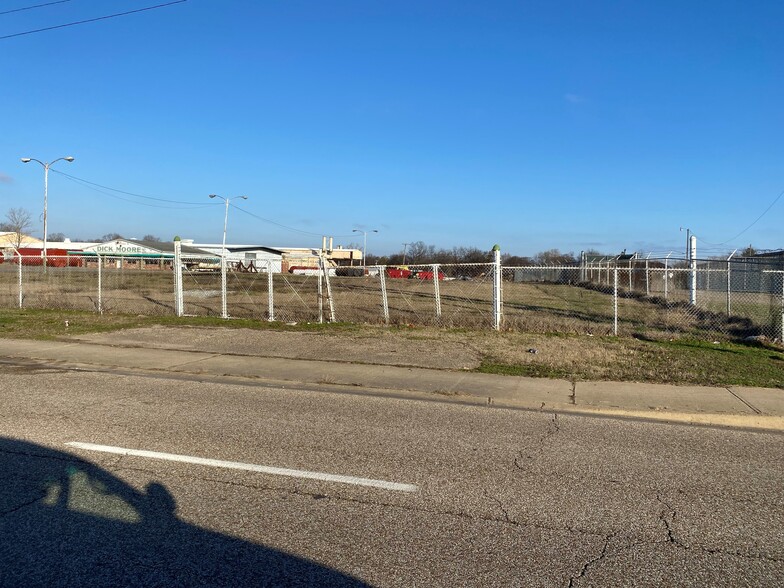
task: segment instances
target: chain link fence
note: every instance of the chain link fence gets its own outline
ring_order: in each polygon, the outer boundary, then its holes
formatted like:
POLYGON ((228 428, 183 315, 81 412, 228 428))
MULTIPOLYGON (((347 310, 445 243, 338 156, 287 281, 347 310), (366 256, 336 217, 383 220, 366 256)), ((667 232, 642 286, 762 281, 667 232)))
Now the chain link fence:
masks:
POLYGON ((663 337, 736 338, 761 337, 781 341, 784 335, 784 263, 741 260, 701 260, 690 263, 671 259, 611 259, 574 266, 540 266, 502 267, 499 260, 494 263, 434 264, 399 266, 329 267, 323 258, 309 258, 293 265, 289 273, 276 272, 272 261, 249 266, 222 260, 220 256, 118 256, 72 255, 57 257, 6 257, 0 265, 0 305, 7 308, 56 309, 147 315, 210 316, 284 322, 342 322, 486 329, 499 328, 529 332, 663 337))
POLYGON ((617 324, 612 331, 620 335, 636 335, 700 337, 709 336, 735 338, 763 337, 773 340, 782 340, 784 309, 784 269, 783 263, 742 260, 712 260, 676 261, 665 259, 632 259, 620 261, 608 261, 600 266, 584 267, 585 286, 612 296, 618 309, 612 313, 617 324))

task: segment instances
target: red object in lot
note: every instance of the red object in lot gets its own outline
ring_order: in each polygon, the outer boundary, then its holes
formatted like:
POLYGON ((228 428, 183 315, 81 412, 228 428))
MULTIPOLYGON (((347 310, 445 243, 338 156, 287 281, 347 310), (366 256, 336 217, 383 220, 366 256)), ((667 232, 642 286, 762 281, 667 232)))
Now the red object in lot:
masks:
MULTIPOLYGON (((414 276, 418 279, 425 280, 434 280, 434 272, 430 271, 417 271, 414 276)), ((438 271, 438 279, 443 280, 445 276, 444 272, 438 271)))
MULTIPOLYGON (((387 277, 392 278, 403 278, 412 279, 414 278, 422 280, 434 280, 434 272, 422 270, 411 270, 407 268, 389 267, 385 269, 387 277)), ((438 279, 442 281, 445 277, 444 272, 438 271, 438 279)))
MULTIPOLYGON (((80 267, 84 264, 81 255, 68 255, 68 250, 64 249, 47 249, 47 266, 52 267, 80 267)), ((43 254, 41 248, 27 248, 21 247, 18 249, 19 255, 14 255, 13 262, 18 264, 20 256, 22 265, 27 266, 43 266, 43 254)))
POLYGON ((387 277, 394 278, 410 278, 412 272, 409 270, 400 268, 390 267, 386 269, 386 273, 387 277))

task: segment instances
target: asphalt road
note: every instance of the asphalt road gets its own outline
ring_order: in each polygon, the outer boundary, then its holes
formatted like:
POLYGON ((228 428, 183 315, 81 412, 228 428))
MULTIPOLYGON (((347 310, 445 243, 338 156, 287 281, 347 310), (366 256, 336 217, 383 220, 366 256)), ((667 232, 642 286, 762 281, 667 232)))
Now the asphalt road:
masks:
POLYGON ((258 383, 226 382, 65 370, 4 363, 0 373, 0 586, 66 585, 407 586, 782 586, 784 575, 784 436, 778 434, 511 410, 300 389, 269 388, 258 383), (124 449, 156 452, 144 455, 106 453, 124 449), (217 460, 194 464, 190 458, 217 460))

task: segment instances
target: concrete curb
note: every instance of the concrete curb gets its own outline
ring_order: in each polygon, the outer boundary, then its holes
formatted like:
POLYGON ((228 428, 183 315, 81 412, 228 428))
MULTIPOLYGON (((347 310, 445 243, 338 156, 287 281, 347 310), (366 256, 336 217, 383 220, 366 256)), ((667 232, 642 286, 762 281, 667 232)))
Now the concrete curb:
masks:
POLYGON ((356 393, 363 388, 384 396, 414 398, 507 408, 676 423, 705 425, 784 432, 784 390, 734 387, 719 388, 622 382, 576 382, 477 373, 382 365, 348 364, 326 361, 274 358, 199 351, 142 348, 69 341, 0 340, 0 356, 29 360, 54 362, 63 367, 99 366, 104 368, 192 377, 243 379, 258 383, 266 382, 279 387, 299 387, 316 386, 320 389, 346 393, 356 393))

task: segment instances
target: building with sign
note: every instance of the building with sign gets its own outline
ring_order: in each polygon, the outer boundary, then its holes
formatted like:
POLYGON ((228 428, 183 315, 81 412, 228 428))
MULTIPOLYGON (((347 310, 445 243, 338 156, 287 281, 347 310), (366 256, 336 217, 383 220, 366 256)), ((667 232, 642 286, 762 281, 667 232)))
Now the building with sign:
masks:
MULTIPOLYGON (((85 266, 97 265, 100 258, 103 262, 104 267, 108 265, 118 268, 139 269, 158 269, 171 268, 174 260, 174 242, 165 242, 121 239, 117 239, 108 242, 89 245, 81 249, 68 249, 68 255, 81 258, 85 266)), ((183 245, 181 251, 184 264, 190 259, 197 259, 201 262, 218 262, 204 251, 183 245)))

